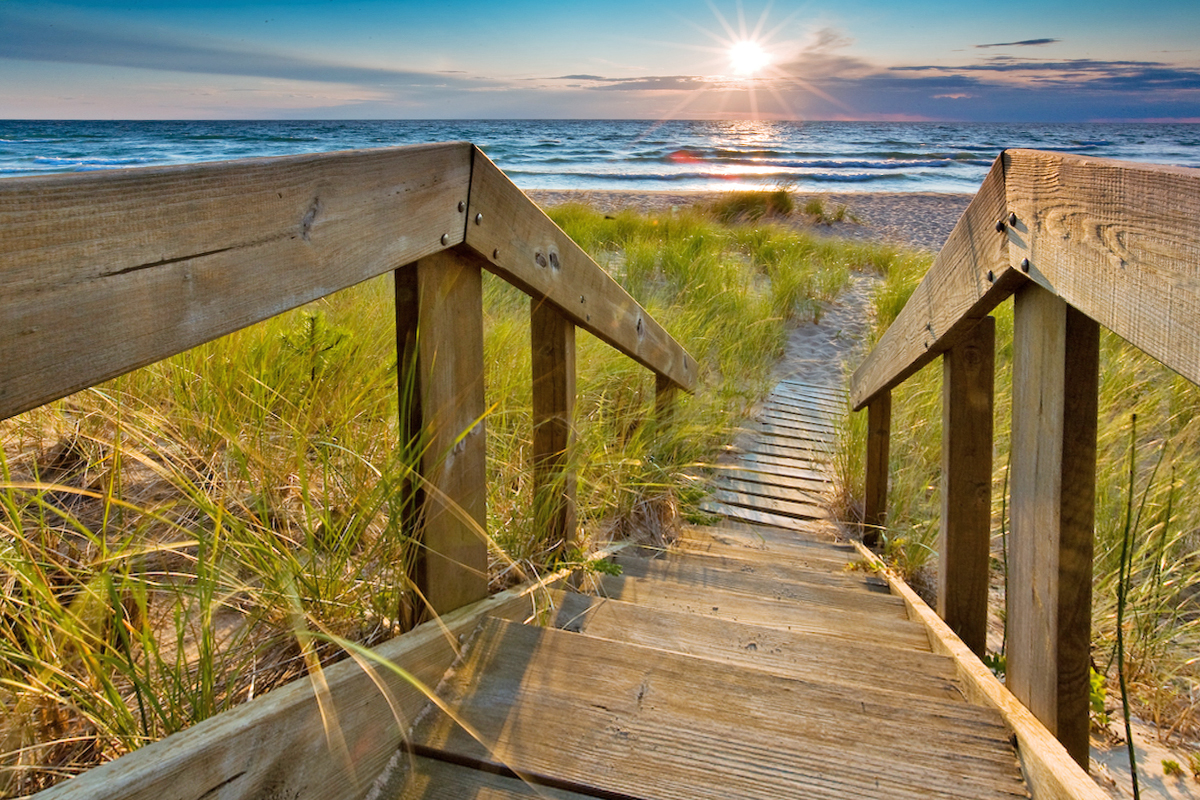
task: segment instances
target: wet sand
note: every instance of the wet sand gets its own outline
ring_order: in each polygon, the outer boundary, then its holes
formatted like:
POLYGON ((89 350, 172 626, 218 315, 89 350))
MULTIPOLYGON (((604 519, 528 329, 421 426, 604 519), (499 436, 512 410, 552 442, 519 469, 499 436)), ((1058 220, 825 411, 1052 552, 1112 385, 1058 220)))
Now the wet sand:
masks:
MULTIPOLYGON (((843 205, 859 221, 809 225, 801 213, 793 213, 792 221, 819 235, 894 243, 932 251, 940 249, 970 200, 972 195, 927 193, 794 193, 796 209, 800 209, 809 198, 821 198, 828 213, 843 205)), ((627 208, 643 211, 663 211, 721 197, 726 193, 706 192, 669 192, 567 191, 532 190, 526 193, 540 205, 553 206, 569 202, 583 202, 607 214, 627 208)))

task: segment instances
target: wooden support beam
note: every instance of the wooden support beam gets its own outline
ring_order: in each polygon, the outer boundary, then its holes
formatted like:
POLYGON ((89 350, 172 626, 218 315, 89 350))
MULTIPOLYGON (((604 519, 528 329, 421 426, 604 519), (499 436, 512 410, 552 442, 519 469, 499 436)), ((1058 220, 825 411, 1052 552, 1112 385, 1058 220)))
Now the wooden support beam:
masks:
POLYGON ((983 318, 958 344, 946 351, 943 358, 942 503, 939 549, 938 613, 965 643, 979 657, 985 654, 988 592, 988 569, 990 545, 995 321, 991 316, 983 318))
POLYGON ((573 414, 576 397, 575 326, 554 307, 543 300, 531 297, 533 456, 535 519, 548 526, 549 538, 561 552, 576 541, 576 476, 571 466, 570 455, 574 439, 573 414))
POLYGON ((891 409, 891 394, 889 389, 876 394, 868 406, 868 421, 864 513, 864 542, 869 546, 875 546, 878 542, 880 532, 886 523, 887 493, 888 489, 891 409))
POLYGON ((1011 499, 1011 529, 1009 562, 1007 686, 1054 734, 1082 767, 1088 765, 1089 658, 1095 485, 1099 325, 1039 286, 1028 285, 1015 295, 1011 499))
POLYGON ((413 386, 408 412, 401 420, 401 441, 421 443, 417 524, 421 543, 412 574, 415 590, 424 599, 425 609, 417 609, 417 622, 428 612, 443 614, 487 595, 486 476, 483 375, 482 276, 477 261, 448 249, 396 271, 397 331, 400 366, 416 368, 415 378, 401 378, 401 385, 413 386))

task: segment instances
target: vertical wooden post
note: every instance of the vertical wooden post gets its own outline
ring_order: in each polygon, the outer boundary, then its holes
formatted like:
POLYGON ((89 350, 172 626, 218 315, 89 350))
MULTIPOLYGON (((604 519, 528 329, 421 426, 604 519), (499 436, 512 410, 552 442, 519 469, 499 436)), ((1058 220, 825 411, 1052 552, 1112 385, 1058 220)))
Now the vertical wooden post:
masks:
POLYGON ((483 372, 482 279, 479 267, 448 249, 395 271, 397 327, 401 392, 407 384, 412 387, 407 415, 402 402, 401 443, 420 441, 423 446, 419 459, 422 485, 416 496, 420 511, 407 523, 416 525, 421 544, 412 569, 412 582, 424 600, 426 608, 417 610, 415 622, 430 612, 442 614, 487 596, 486 494, 483 372), (403 374, 413 368, 416 376, 403 374))
POLYGON ((655 417, 660 428, 665 428, 671 425, 678 394, 678 386, 665 376, 656 372, 655 401, 655 417))
POLYGON ((938 613, 973 652, 982 657, 986 649, 989 550, 990 552, 995 320, 985 316, 966 337, 943 355, 942 503, 939 549, 938 613))
POLYGON ((561 552, 575 543, 577 523, 576 514, 576 477, 570 465, 570 452, 573 442, 573 414, 576 395, 575 342, 575 326, 550 304, 537 298, 531 298, 533 456, 535 518, 549 525, 549 538, 561 552))
POLYGON ((1009 563, 1007 685, 1064 745, 1075 760, 1086 769, 1088 764, 1089 658, 1095 488, 1099 325, 1039 286, 1030 284, 1015 294, 1011 503, 1009 563))
POLYGON ((891 399, 890 390, 879 393, 868 405, 868 423, 864 509, 864 543, 871 547, 879 543, 880 533, 886 522, 886 514, 889 468, 891 399))

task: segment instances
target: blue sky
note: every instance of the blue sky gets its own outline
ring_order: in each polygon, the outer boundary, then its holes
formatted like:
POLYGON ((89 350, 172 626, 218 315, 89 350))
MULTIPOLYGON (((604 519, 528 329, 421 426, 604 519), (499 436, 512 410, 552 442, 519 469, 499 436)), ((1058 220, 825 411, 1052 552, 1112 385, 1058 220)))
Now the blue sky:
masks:
POLYGON ((468 0, 241 3, 214 1, 47 2, 0 0, 0 118, 626 118, 669 119, 740 118, 997 121, 1200 120, 1200 2, 1193 0, 974 3, 841 0, 837 3, 663 0, 513 0, 468 0), (729 49, 744 38, 757 42, 768 62, 755 72, 739 72, 729 49))

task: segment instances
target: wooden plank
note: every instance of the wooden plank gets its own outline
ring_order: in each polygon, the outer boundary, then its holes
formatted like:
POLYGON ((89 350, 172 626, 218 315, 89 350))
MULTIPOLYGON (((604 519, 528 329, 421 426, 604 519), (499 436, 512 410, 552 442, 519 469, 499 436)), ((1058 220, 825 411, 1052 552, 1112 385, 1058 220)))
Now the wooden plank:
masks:
POLYGON ((859 612, 876 612, 902 618, 903 603, 889 593, 873 592, 862 586, 816 583, 804 580, 805 570, 789 570, 784 564, 778 569, 747 569, 745 565, 722 563, 714 559, 675 557, 645 558, 626 552, 615 561, 622 569, 620 578, 669 583, 693 588, 697 597, 703 601, 707 592, 716 591, 741 594, 753 599, 759 598, 791 601, 815 607, 851 608, 859 612))
POLYGON ((868 408, 867 454, 865 466, 864 529, 864 541, 872 547, 878 542, 880 532, 886 524, 887 495, 890 472, 890 453, 891 394, 889 389, 874 396, 868 408))
POLYGON ((875 640, 895 646, 927 649, 928 643, 923 627, 906 619, 899 611, 888 614, 862 612, 854 601, 867 595, 854 591, 840 603, 829 597, 820 607, 788 598, 758 597, 738 592, 709 587, 704 595, 698 592, 695 585, 660 579, 645 579, 629 576, 601 576, 597 579, 599 595, 652 608, 699 614, 704 616, 791 631, 814 631, 857 641, 875 640))
POLYGON ((945 350, 1025 280, 1019 270, 1010 268, 1007 235, 996 230, 997 222, 1007 216, 1004 161, 998 158, 929 270, 900 314, 854 374, 851 383, 851 402, 854 410, 861 410, 878 394, 897 385, 945 350))
POLYGON ((797 436, 775 434, 760 429, 749 434, 755 443, 759 445, 783 449, 794 450, 801 453, 806 457, 814 457, 828 459, 831 455, 834 449, 828 441, 816 441, 797 436))
POLYGON ((829 476, 824 470, 809 468, 797 463, 794 459, 780 459, 765 455, 747 454, 740 454, 737 462, 731 465, 721 465, 727 468, 798 479, 825 483, 829 483, 829 476))
POLYGON ((831 450, 836 438, 836 434, 832 429, 822 426, 797 424, 791 421, 760 420, 756 429, 763 434, 795 439, 814 445, 819 445, 831 450))
POLYGON ((1099 326, 1039 286, 1029 285, 1014 297, 1011 523, 1009 562, 1007 684, 1014 694, 1037 716, 1086 770, 1088 760, 1088 720, 1092 543, 1094 514, 1099 326))
POLYGON ((1195 222, 1200 215, 1200 173, 1193 169, 1142 164, 1026 150, 1010 150, 1004 154, 1008 205, 1019 219, 1010 237, 1009 264, 1017 268, 1025 258, 1030 262, 1029 277, 1076 308, 1194 382, 1200 381, 1200 236, 1195 222))
POLYGON ((826 796, 879 797, 1019 797, 1025 794, 1006 729, 993 710, 928 697, 872 695, 850 688, 807 682, 649 648, 496 621, 485 624, 462 664, 444 686, 446 701, 479 733, 478 741, 442 713, 430 714, 414 732, 414 741, 424 747, 589 786, 600 796, 695 799, 826 796))
POLYGON ((776 446, 752 440, 745 443, 739 456, 746 461, 760 461, 765 459, 778 464, 810 469, 819 470, 827 466, 829 459, 827 454, 806 449, 776 446))
POLYGON ((706 499, 700 503, 701 510, 707 513, 721 516, 731 520, 736 520, 751 523, 783 527, 789 524, 798 524, 807 520, 773 513, 754 508, 723 503, 712 499, 706 499))
POLYGON ((484 616, 495 615, 518 621, 537 616, 546 587, 565 575, 559 572, 536 584, 506 591, 430 622, 373 649, 379 660, 393 663, 410 675, 417 684, 376 663, 370 670, 350 659, 323 669, 323 691, 319 702, 313 678, 301 678, 258 698, 64 782, 35 796, 42 800, 191 800, 214 797, 229 800, 275 797, 297 800, 347 800, 361 798, 396 752, 412 722, 428 703, 427 697, 460 652, 460 638, 473 631, 484 616))
POLYGON ((535 516, 539 526, 545 525, 552 546, 565 550, 575 544, 577 523, 576 508, 576 476, 569 459, 574 437, 574 408, 576 397, 575 328, 557 309, 538 299, 531 299, 533 460, 535 516))
POLYGON ((855 549, 848 544, 838 544, 830 538, 822 540, 804 530, 814 528, 818 523, 787 520, 784 528, 751 523, 727 521, 720 526, 702 527, 685 525, 681 527, 675 547, 708 552, 716 552, 736 558, 745 559, 754 557, 783 558, 789 563, 806 564, 815 559, 820 562, 830 559, 840 559, 839 570, 855 560, 855 549))
POLYGON ((1046 728, 993 674, 979 659, 903 580, 887 569, 883 562, 861 544, 854 543, 862 558, 871 562, 888 581, 895 593, 904 599, 911 618, 922 622, 928 630, 933 653, 949 655, 956 662, 960 684, 971 702, 988 705, 997 709, 1016 737, 1023 771, 1033 796, 1039 800, 1109 800, 1109 796, 1070 755, 1063 746, 1046 728))
POLYGON ((445 251, 423 259, 397 278, 398 315, 417 318, 415 391, 422 410, 421 496, 420 547, 413 570, 413 584, 430 612, 441 614, 477 600, 487 595, 486 494, 486 453, 482 311, 482 276, 477 264, 453 251, 445 251), (415 309, 401 308, 401 303, 415 299, 415 309))
MULTIPOLYGON (((789 502, 820 506, 825 502, 821 490, 814 492, 773 484, 717 476, 714 480, 714 486, 727 491, 745 495, 763 497, 789 502)), ((826 485, 823 489, 830 488, 826 485)))
POLYGON ((872 642, 857 642, 817 633, 796 633, 641 606, 589 595, 555 592, 552 598, 556 610, 550 623, 556 627, 596 637, 743 666, 803 680, 859 688, 867 694, 875 688, 951 700, 962 700, 953 660, 945 656, 872 642))
POLYGON ((567 319, 685 390, 691 390, 698 374, 696 361, 630 296, 539 209, 481 152, 475 149, 465 243, 487 262, 488 268, 533 297, 542 298, 557 307, 567 319))
POLYGON ((778 383, 774 391, 780 394, 790 394, 803 397, 812 397, 830 401, 837 407, 843 407, 846 398, 844 388, 832 386, 825 386, 790 380, 783 380, 778 383))
POLYGON ((714 479, 718 480, 727 479, 733 481, 760 484, 765 486, 791 489, 819 496, 824 495, 832 487, 829 480, 811 480, 777 475, 753 470, 748 468, 726 467, 714 471, 714 479))
POLYGON ((0 180, 0 418, 4 418, 168 356, 393 269, 461 241, 470 174, 471 150, 467 143, 258 159, 230 162, 0 180))
POLYGON ((824 506, 816 503, 779 500, 759 495, 750 495, 735 491, 730 491, 715 487, 710 493, 714 501, 723 505, 744 507, 775 515, 803 520, 829 518, 829 512, 824 506))
MULTIPOLYGON (((703 569, 713 568, 748 573, 777 582, 831 586, 874 592, 888 592, 887 583, 874 575, 855 570, 847 570, 847 560, 839 550, 825 555, 811 551, 802 557, 767 558, 757 551, 734 552, 730 549, 706 552, 672 547, 666 554, 657 557, 703 569)), ((617 566, 626 567, 622 556, 613 559, 617 566)))
POLYGON ((939 560, 938 613, 972 650, 982 657, 986 649, 989 562, 991 535, 991 505, 995 320, 989 315, 943 356, 942 505, 938 547, 939 560))
POLYGON ((477 765, 465 766, 401 751, 396 756, 398 768, 372 796, 380 800, 504 800, 516 800, 520 798, 543 798, 547 800, 588 800, 588 796, 546 785, 532 776, 522 776, 533 780, 526 780, 499 773, 507 771, 502 769, 490 771, 477 765))

